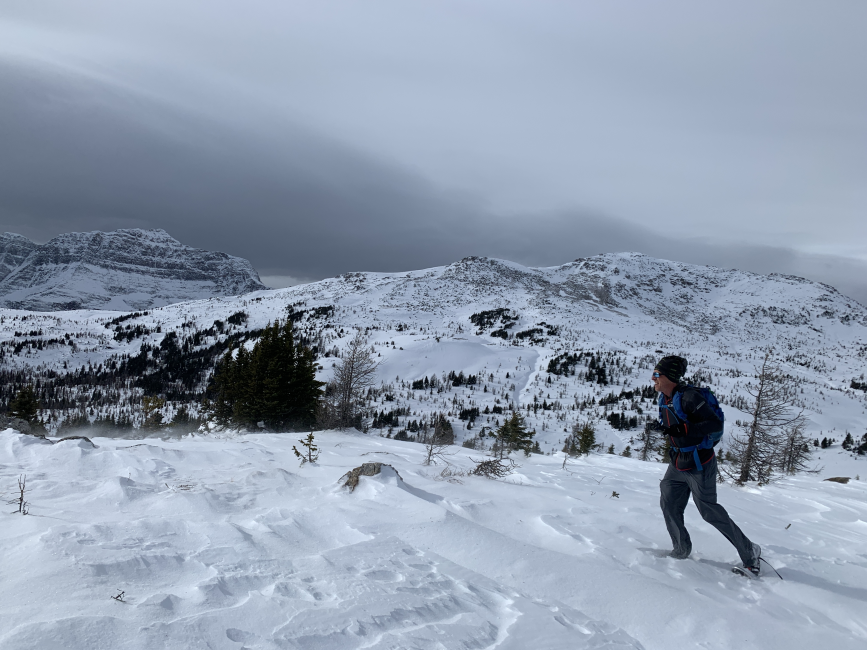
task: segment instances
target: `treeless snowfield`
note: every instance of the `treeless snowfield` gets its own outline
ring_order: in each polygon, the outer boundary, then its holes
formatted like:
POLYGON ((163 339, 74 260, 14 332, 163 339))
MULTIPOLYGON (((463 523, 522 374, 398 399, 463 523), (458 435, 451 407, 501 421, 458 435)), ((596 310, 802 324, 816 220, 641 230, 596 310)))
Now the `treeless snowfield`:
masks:
MULTIPOLYGON (((820 461, 853 479, 846 485, 821 481, 834 472, 799 476, 762 489, 720 486, 720 500, 783 576, 749 580, 729 572, 738 557, 726 540, 700 519, 692 503, 687 512, 695 554, 683 562, 661 556, 670 545, 658 506, 658 483, 666 466, 608 455, 592 455, 561 468, 562 456, 517 457, 521 467, 504 482, 466 476, 454 483, 437 478, 443 466, 421 466, 423 446, 355 433, 317 432, 322 451, 319 464, 300 467, 291 449, 298 435, 192 436, 178 441, 97 439, 53 444, 9 430, 0 433, 0 491, 5 501, 14 497, 17 477, 26 473, 30 515, 11 514, 14 506, 5 506, 0 537, 0 648, 11 649, 130 648, 425 648, 614 648, 863 649, 867 642, 867 462, 834 452, 820 461), (370 461, 389 463, 398 471, 363 478, 353 494, 337 485, 346 470, 370 461)), ((466 469, 480 453, 454 448, 453 464, 466 469)))

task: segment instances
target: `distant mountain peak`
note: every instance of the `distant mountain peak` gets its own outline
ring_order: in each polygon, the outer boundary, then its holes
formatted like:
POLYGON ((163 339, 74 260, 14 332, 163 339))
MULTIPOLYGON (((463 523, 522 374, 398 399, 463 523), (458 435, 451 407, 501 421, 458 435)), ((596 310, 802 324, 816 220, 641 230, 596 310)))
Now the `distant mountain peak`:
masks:
POLYGON ((0 234, 0 306, 35 311, 50 311, 78 309, 140 310, 195 299, 241 294, 266 288, 249 261, 223 253, 196 249, 181 243, 164 230, 135 228, 104 232, 64 233, 43 244, 37 244, 16 233, 0 234))

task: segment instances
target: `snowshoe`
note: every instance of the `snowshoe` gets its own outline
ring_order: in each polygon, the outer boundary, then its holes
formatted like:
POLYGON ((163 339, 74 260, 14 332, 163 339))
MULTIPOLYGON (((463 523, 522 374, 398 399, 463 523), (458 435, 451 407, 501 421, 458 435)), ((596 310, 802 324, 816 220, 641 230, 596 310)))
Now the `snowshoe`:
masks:
POLYGON ((761 577, 761 568, 758 566, 733 566, 731 570, 734 573, 751 579, 755 579, 761 577))

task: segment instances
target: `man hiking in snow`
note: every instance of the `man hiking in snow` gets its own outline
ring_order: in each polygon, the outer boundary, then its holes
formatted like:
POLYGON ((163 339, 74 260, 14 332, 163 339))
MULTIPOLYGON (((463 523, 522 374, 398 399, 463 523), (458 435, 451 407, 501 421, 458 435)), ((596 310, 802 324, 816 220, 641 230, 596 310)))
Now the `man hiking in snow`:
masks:
POLYGON ((717 503, 717 462, 713 446, 721 437, 725 418, 710 390, 697 388, 681 383, 687 367, 687 360, 678 356, 665 356, 657 363, 652 376, 654 387, 659 394, 659 421, 671 444, 670 464, 660 485, 661 493, 660 504, 673 546, 671 557, 683 560, 690 555, 692 548, 690 536, 684 524, 684 512, 691 494, 702 518, 725 536, 737 549, 744 567, 751 575, 760 576, 761 547, 749 540, 732 520, 724 508, 717 503))

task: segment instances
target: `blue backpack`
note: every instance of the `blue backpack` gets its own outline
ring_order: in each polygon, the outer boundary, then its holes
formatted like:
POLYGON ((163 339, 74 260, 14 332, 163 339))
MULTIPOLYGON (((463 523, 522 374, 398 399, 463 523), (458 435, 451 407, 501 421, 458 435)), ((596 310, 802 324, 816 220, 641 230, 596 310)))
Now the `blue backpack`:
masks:
MULTIPOLYGON (((699 472, 703 471, 701 463, 699 459, 698 450, 713 448, 723 437, 725 417, 717 399, 711 390, 706 387, 697 387, 688 385, 684 388, 698 391, 720 420, 720 431, 706 435, 702 441, 696 445, 684 447, 671 447, 677 452, 693 452, 696 468, 699 472)), ((682 390, 678 390, 674 393, 671 404, 666 404, 664 395, 660 393, 658 398, 659 410, 659 421, 661 426, 666 427, 666 422, 671 423, 688 422, 688 418, 681 405, 682 390), (666 411, 669 417, 663 416, 666 411)))

